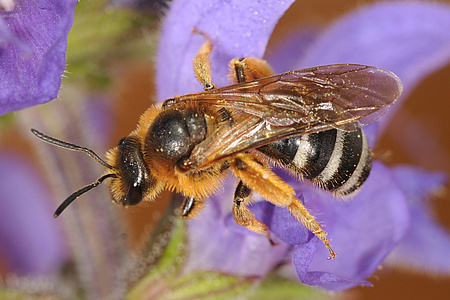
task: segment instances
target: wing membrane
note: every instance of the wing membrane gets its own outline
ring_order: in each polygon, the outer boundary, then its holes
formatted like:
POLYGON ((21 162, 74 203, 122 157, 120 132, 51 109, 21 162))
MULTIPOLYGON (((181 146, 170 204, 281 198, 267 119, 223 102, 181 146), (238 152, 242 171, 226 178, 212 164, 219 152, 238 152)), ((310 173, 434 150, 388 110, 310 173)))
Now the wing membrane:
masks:
POLYGON ((401 81, 396 75, 386 70, 362 65, 346 64, 338 64, 293 71, 265 78, 194 94, 187 95, 168 100, 172 103, 192 102, 205 103, 230 111, 234 121, 232 127, 224 126, 220 127, 193 150, 191 158, 199 167, 208 165, 219 159, 234 153, 261 146, 278 140, 303 134, 323 131, 335 128, 345 130, 353 130, 356 125, 364 126, 379 118, 400 95, 402 91, 401 81))

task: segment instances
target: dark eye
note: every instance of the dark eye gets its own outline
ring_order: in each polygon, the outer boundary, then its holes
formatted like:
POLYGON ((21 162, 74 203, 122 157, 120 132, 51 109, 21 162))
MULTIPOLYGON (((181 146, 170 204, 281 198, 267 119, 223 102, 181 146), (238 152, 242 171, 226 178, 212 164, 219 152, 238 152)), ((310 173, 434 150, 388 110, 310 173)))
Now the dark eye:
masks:
POLYGON ((117 146, 121 145, 126 139, 126 137, 123 137, 125 138, 121 138, 117 143, 117 146))
POLYGON ((139 185, 137 186, 130 185, 126 197, 123 202, 125 206, 126 205, 130 205, 131 206, 139 204, 142 200, 142 190, 140 186, 139 185))

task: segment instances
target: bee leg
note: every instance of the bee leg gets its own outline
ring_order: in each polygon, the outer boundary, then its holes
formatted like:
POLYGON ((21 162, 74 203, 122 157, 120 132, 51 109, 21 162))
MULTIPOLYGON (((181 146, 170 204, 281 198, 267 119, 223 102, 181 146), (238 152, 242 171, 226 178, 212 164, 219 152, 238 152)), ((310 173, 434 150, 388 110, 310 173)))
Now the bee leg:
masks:
POLYGON ((336 254, 332 249, 327 238, 328 233, 322 229, 322 227, 308 211, 299 199, 295 197, 295 192, 291 187, 275 174, 255 159, 251 154, 245 153, 238 153, 230 164, 233 173, 247 186, 258 193, 264 198, 275 205, 288 208, 291 214, 309 230, 315 234, 326 246, 330 254, 330 258, 334 258, 336 254))
POLYGON ((240 181, 236 189, 234 197, 233 216, 237 224, 243 226, 252 231, 263 235, 267 237, 272 245, 276 245, 271 239, 267 231, 268 227, 263 223, 255 219, 254 214, 249 210, 245 204, 248 200, 252 190, 245 185, 240 181))
MULTIPOLYGON (((210 90, 215 88, 211 81, 211 65, 209 57, 213 47, 213 45, 209 37, 205 34, 194 29, 194 33, 198 33, 204 36, 206 40, 202 45, 193 60, 193 64, 195 76, 199 83, 203 85, 205 91, 210 90)), ((179 101, 179 96, 174 98, 168 99, 163 102, 162 107, 166 108, 170 107, 174 105, 179 101)))
POLYGON ((182 204, 180 213, 181 217, 186 218, 190 218, 196 215, 196 214, 200 209, 203 205, 203 202, 199 200, 192 196, 187 196, 189 197, 186 197, 182 204))
POLYGON ((271 67, 265 60, 254 57, 248 57, 244 58, 235 58, 230 61, 230 71, 229 78, 231 82, 237 83, 241 83, 252 80, 261 78, 268 77, 274 74, 274 73, 271 67))
POLYGON ((194 33, 198 33, 204 36, 206 40, 201 47, 194 58, 193 63, 195 75, 197 79, 203 86, 205 90, 209 90, 215 88, 211 81, 211 65, 209 57, 213 47, 211 40, 206 34, 198 31, 194 28, 194 33))

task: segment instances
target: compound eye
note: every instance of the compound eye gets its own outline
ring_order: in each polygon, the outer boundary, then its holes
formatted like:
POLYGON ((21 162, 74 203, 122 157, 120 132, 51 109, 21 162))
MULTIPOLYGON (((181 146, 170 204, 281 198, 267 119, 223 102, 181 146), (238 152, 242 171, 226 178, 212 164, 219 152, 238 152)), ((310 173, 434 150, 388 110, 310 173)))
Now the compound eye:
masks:
POLYGON ((139 204, 142 200, 142 190, 140 186, 139 185, 137 186, 130 185, 126 197, 123 202, 124 205, 129 205, 131 206, 139 204))
POLYGON ((117 146, 121 145, 123 142, 124 144, 124 142, 126 139, 126 137, 121 138, 117 143, 117 146))

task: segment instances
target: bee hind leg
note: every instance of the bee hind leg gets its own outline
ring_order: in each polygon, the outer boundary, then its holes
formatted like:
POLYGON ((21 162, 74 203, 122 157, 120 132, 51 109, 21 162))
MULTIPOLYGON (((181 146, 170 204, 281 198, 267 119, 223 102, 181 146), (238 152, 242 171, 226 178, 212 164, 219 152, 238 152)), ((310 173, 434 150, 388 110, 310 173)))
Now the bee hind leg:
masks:
POLYGON ((244 185, 259 193, 263 198, 277 206, 286 207, 292 215, 323 242, 330 254, 330 258, 334 258, 336 254, 331 247, 329 243, 328 234, 309 212, 303 204, 295 195, 295 191, 286 183, 274 173, 254 158, 251 154, 245 153, 238 153, 230 165, 231 169, 236 176, 240 178, 244 185))
POLYGON ((267 232, 268 227, 263 223, 257 220, 252 212, 248 208, 245 204, 250 200, 251 189, 245 185, 240 181, 236 189, 234 197, 233 216, 235 220, 238 225, 243 226, 252 231, 263 235, 267 237, 272 245, 276 245, 275 244, 270 237, 268 231, 267 232))

